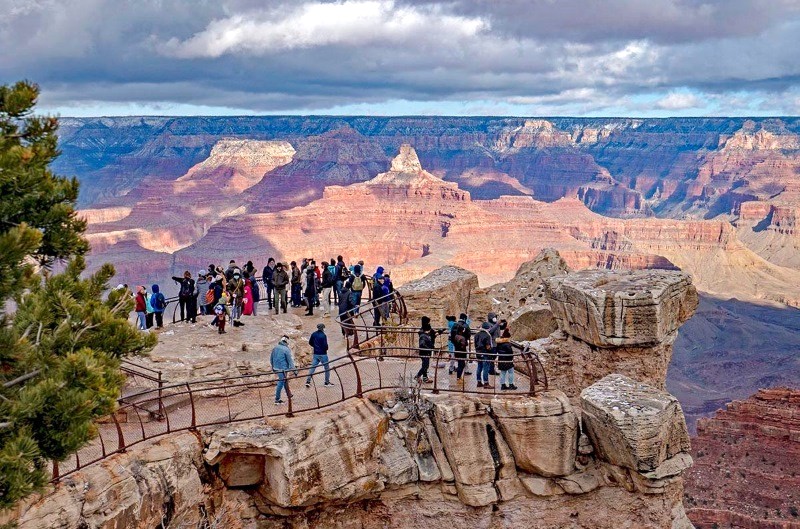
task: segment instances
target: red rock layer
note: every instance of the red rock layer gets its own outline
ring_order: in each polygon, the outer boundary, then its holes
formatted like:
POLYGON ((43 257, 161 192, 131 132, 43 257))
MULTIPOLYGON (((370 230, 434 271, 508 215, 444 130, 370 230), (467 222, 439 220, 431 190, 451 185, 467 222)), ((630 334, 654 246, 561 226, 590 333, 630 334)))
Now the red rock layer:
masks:
POLYGON ((800 417, 800 390, 784 389, 761 390, 748 400, 732 402, 712 418, 698 420, 697 436, 693 441, 694 466, 686 475, 685 498, 689 517, 698 528, 795 529, 800 528, 800 417))

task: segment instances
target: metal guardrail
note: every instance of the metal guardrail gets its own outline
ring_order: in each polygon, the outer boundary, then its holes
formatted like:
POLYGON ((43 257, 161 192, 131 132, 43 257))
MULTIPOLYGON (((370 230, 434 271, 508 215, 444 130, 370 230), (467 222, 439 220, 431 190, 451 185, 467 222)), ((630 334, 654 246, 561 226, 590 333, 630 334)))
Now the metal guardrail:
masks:
MULTIPOLYGON (((324 366, 318 366, 307 388, 302 381, 308 377, 308 367, 286 375, 287 402, 276 407, 274 403, 278 375, 274 373, 207 379, 175 384, 166 384, 158 371, 124 359, 122 369, 127 373, 155 383, 156 387, 120 398, 116 412, 97 421, 98 437, 62 462, 52 462, 52 482, 56 482, 79 470, 145 441, 179 431, 192 431, 198 428, 282 416, 290 417, 297 413, 323 409, 372 392, 405 388, 421 363, 419 349, 411 344, 397 344, 417 336, 418 330, 408 326, 405 302, 398 292, 362 304, 350 314, 337 318, 348 340, 347 354, 328 363, 329 375, 335 387, 321 385, 325 372, 324 366), (368 325, 363 315, 381 303, 389 303, 394 319, 381 326, 368 325)), ((547 374, 538 356, 522 343, 510 342, 515 351, 511 358, 519 386, 512 390, 496 387, 499 377, 493 368, 488 387, 476 387, 474 377, 464 377, 459 381, 449 373, 448 364, 452 359, 445 345, 435 346, 430 352, 430 366, 433 376, 429 383, 420 383, 423 391, 433 393, 458 393, 485 396, 534 395, 548 388, 547 374)), ((474 351, 468 346, 467 356, 474 356, 474 351)), ((499 361, 496 357, 489 361, 493 366, 499 361)))

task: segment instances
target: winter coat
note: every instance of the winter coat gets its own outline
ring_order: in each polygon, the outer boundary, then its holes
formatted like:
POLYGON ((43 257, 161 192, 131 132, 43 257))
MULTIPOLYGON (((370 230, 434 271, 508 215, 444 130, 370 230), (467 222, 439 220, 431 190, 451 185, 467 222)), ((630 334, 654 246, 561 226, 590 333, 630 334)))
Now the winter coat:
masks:
POLYGON ((376 279, 383 276, 384 270, 385 269, 381 266, 380 266, 378 267, 377 267, 376 271, 373 277, 376 279))
POLYGON ((276 269, 273 275, 273 284, 276 289, 285 289, 290 281, 289 275, 285 269, 280 270, 276 269))
POLYGON ((291 282, 293 285, 296 284, 300 284, 301 282, 301 273, 300 269, 295 266, 291 268, 291 282))
POLYGON ((289 347, 284 344, 280 343, 271 351, 270 362, 273 370, 277 372, 282 372, 296 369, 295 367, 289 347))
POLYGON ((467 349, 471 335, 471 330, 468 323, 460 321, 455 323, 450 332, 450 340, 454 345, 455 351, 463 352, 467 349), (464 337, 465 341, 464 345, 459 345, 456 339, 457 334, 464 337))
POLYGON ((498 355, 498 369, 502 371, 507 371, 513 367, 514 353, 513 348, 507 340, 501 339, 496 348, 496 351, 498 355))
POLYGON ((265 285, 271 285, 273 281, 273 277, 275 272, 275 268, 271 267, 268 265, 264 267, 262 274, 262 278, 265 285))
POLYGON ((475 335, 474 342, 475 350, 476 354, 491 354, 493 347, 493 340, 491 334, 492 325, 488 322, 484 322, 479 330, 475 335))
POLYGON ((231 280, 226 287, 226 291, 230 293, 229 297, 234 300, 234 303, 241 304, 244 294, 244 282, 241 278, 237 281, 236 279, 231 280))
POLYGON ((166 307, 166 301, 164 297, 163 293, 160 292, 159 285, 153 283, 152 288, 152 293, 150 303, 154 313, 163 313, 166 307), (157 299, 161 301, 160 308, 157 308, 158 303, 155 302, 157 299))
POLYGON ((427 357, 431 356, 435 341, 436 331, 430 328, 426 329, 422 328, 418 331, 419 341, 418 343, 419 347, 418 354, 422 357, 427 357))
POLYGON ((146 300, 144 294, 138 292, 135 297, 135 312, 146 312, 146 300))
POLYGON ((322 288, 329 288, 333 287, 334 280, 333 275, 330 270, 329 267, 325 267, 324 271, 322 273, 321 284, 322 288))
POLYGON ((312 298, 316 296, 316 278, 313 269, 308 268, 306 272, 305 291, 304 293, 306 298, 312 298))
POLYGON ((251 292, 254 304, 260 302, 260 289, 257 281, 255 277, 251 277, 250 280, 251 292))
POLYGON ((311 334, 308 344, 312 346, 314 355, 327 355, 329 346, 328 345, 327 337, 322 330, 318 330, 311 334))
POLYGON ((195 283, 195 296, 201 296, 204 301, 206 293, 209 288, 209 282, 204 278, 198 279, 195 283))
POLYGON ((179 299, 188 299, 194 296, 195 288, 195 281, 191 278, 187 278, 183 277, 173 276, 172 279, 180 284, 179 299))
POLYGON ((338 304, 339 308, 339 314, 340 316, 354 308, 352 303, 350 294, 352 293, 347 289, 343 289, 339 298, 338 304))

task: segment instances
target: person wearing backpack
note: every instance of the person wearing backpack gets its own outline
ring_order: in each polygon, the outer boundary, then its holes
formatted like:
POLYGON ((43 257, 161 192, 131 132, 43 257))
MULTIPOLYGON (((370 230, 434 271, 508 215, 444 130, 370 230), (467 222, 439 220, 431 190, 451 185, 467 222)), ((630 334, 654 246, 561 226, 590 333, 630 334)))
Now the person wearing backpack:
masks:
POLYGON ((192 303, 195 299, 195 283, 192 278, 191 274, 188 270, 184 272, 183 277, 173 276, 171 278, 180 285, 179 295, 180 321, 187 321, 196 322, 196 308, 192 308, 192 303))
POLYGON ((499 325, 496 314, 490 311, 486 322, 485 320, 476 334, 474 343, 476 356, 478 361, 477 378, 477 388, 484 388, 493 389, 489 382, 489 376, 494 364, 495 348, 495 336, 498 331, 499 325))
POLYGON ((354 307, 355 314, 358 314, 358 308, 361 303, 362 294, 366 284, 366 279, 362 273, 361 265, 355 265, 353 269, 353 275, 347 280, 346 285, 351 292, 351 300, 354 307))
POLYGON ((150 301, 153 311, 156 324, 156 328, 160 329, 163 328, 163 313, 167 305, 164 295, 160 291, 159 285, 153 283, 152 288, 152 293, 150 301))
POLYGON ((454 348, 454 355, 456 362, 456 374, 458 383, 463 387, 464 383, 463 378, 466 366, 467 353, 471 332, 469 325, 469 320, 466 314, 462 312, 458 321, 454 323, 449 336, 454 348))
POLYGON ((419 340, 418 343, 419 348, 418 353, 421 359, 421 366, 415 377, 416 384, 425 383, 430 383, 431 381, 428 377, 428 372, 431 356, 434 349, 435 339, 437 333, 431 326, 431 319, 427 316, 421 317, 421 327, 418 333, 419 340))
POLYGON ((228 300, 227 295, 223 293, 219 299, 219 301, 214 307, 214 312, 216 316, 212 324, 217 326, 219 334, 226 334, 225 326, 227 319, 230 314, 228 307, 228 300))
POLYGON ((498 360, 498 368, 500 375, 501 390, 514 390, 519 389, 514 384, 514 353, 510 341, 511 337, 510 332, 504 324, 500 326, 504 328, 499 338, 498 336, 496 349, 498 360))
POLYGON ((284 314, 287 312, 287 297, 286 288, 290 281, 289 275, 284 268, 283 263, 278 262, 273 276, 274 290, 274 300, 275 314, 278 314, 281 308, 284 314))

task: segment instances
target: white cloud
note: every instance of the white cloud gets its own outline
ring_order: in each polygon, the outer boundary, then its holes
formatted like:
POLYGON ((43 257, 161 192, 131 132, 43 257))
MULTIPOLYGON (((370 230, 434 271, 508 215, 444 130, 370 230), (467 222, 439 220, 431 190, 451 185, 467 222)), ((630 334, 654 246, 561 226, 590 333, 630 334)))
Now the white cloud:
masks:
POLYGON ((704 107, 706 103, 694 94, 678 92, 672 92, 656 102, 656 107, 661 109, 674 111, 677 110, 684 110, 704 107))
POLYGON ((333 45, 360 46, 378 43, 400 44, 434 40, 438 41, 473 36, 489 26, 482 18, 445 15, 436 7, 421 8, 412 6, 399 7, 391 0, 347 0, 335 3, 308 2, 287 13, 277 10, 239 14, 213 21, 202 31, 185 40, 171 39, 159 48, 166 55, 181 58, 214 58, 239 52, 254 54, 266 54, 289 50, 333 45))

